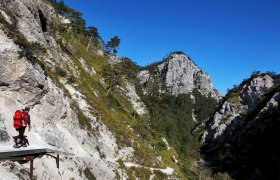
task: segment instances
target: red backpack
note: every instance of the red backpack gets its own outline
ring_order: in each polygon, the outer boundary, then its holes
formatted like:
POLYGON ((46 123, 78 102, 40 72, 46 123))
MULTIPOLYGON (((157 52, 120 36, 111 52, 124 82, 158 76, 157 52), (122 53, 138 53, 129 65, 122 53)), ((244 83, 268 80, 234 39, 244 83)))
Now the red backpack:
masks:
POLYGON ((23 113, 23 111, 19 110, 17 110, 14 115, 13 120, 14 118, 14 127, 15 129, 19 129, 22 125, 23 113))

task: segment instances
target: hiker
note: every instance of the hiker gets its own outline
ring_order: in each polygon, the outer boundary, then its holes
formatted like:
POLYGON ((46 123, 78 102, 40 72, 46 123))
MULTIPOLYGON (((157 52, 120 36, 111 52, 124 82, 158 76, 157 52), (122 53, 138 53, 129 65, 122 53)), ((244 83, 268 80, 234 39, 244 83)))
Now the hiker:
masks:
POLYGON ((14 147, 14 148, 18 148, 22 146, 23 147, 27 147, 26 143, 24 141, 24 133, 27 125, 28 127, 28 131, 32 130, 31 129, 30 120, 30 115, 28 114, 30 110, 30 108, 29 107, 25 107, 25 109, 21 110, 17 110, 14 117, 14 126, 19 133, 18 139, 17 137, 14 147), (21 146, 18 145, 21 144, 21 146))

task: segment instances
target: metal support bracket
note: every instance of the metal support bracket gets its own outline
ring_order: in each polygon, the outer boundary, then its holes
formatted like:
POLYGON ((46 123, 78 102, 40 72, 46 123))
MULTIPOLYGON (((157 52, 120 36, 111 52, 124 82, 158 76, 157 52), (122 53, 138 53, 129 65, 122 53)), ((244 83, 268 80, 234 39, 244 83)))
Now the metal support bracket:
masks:
POLYGON ((57 156, 50 154, 46 154, 46 155, 51 157, 55 159, 56 161, 57 168, 59 169, 59 153, 55 153, 56 155, 57 156))

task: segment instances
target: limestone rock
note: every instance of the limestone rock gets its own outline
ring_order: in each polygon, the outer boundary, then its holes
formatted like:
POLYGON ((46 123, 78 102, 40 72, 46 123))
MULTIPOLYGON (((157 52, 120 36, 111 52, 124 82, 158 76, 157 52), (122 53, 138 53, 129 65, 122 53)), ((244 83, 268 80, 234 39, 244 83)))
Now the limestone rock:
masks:
POLYGON ((104 51, 103 51, 99 49, 99 51, 98 49, 96 53, 100 56, 104 56, 104 51))
POLYGON ((265 77, 258 77, 254 78, 251 82, 243 86, 241 93, 241 98, 242 102, 240 103, 245 104, 248 106, 248 110, 251 111, 253 110, 257 102, 261 97, 264 93, 266 93, 274 84, 274 80, 268 75, 263 76, 265 77))
POLYGON ((6 12, 0 9, 0 12, 5 19, 10 25, 13 24, 13 23, 10 16, 7 15, 6 12))
POLYGON ((142 115, 147 113, 146 107, 144 103, 142 102, 140 98, 137 94, 135 88, 133 84, 126 82, 126 97, 127 95, 134 109, 138 114, 142 115))
POLYGON ((203 134, 202 139, 207 142, 202 151, 202 157, 209 165, 216 164, 226 171, 235 179, 277 179, 278 168, 273 166, 279 161, 279 146, 276 145, 278 141, 280 108, 279 104, 280 100, 280 88, 279 79, 280 75, 276 75, 269 73, 255 74, 248 79, 244 81, 229 92, 213 116, 211 116, 206 126, 206 130, 203 134), (231 165, 227 167, 229 161, 231 165))
POLYGON ((189 57, 184 54, 178 53, 173 53, 159 65, 158 64, 152 75, 147 69, 138 73, 138 78, 141 84, 145 87, 148 83, 153 81, 153 75, 159 76, 164 81, 167 91, 175 95, 192 92, 196 87, 204 96, 209 96, 218 100, 221 98, 221 94, 217 90, 213 88, 211 80, 209 75, 200 69, 189 57))
POLYGON ((137 77, 142 85, 144 85, 149 82, 150 78, 150 74, 148 70, 142 70, 144 71, 140 71, 137 75, 137 77))
POLYGON ((8 11, 13 13, 13 17, 17 18, 16 19, 17 24, 16 25, 19 31, 25 36, 28 41, 32 42, 34 41, 45 44, 47 43, 47 39, 50 22, 55 15, 55 10, 48 4, 40 0, 24 0, 26 1, 18 0, 14 0, 10 1, 2 1, 1 6, 6 8, 10 10, 8 11))
MULTIPOLYGON (((245 116, 254 110, 263 97, 263 95, 276 85, 274 79, 268 75, 258 76, 249 80, 250 81, 244 84, 245 85, 240 86, 240 90, 236 94, 230 95, 231 97, 224 101, 220 106, 220 107, 209 120, 207 126, 207 130, 203 134, 202 141, 213 141, 215 140, 221 143, 225 141, 226 137, 229 138, 233 130, 237 128, 241 128, 247 123, 245 116)), ((277 100, 278 95, 276 93, 273 98, 268 102, 266 106, 262 111, 269 108, 277 106, 279 100, 277 100)))

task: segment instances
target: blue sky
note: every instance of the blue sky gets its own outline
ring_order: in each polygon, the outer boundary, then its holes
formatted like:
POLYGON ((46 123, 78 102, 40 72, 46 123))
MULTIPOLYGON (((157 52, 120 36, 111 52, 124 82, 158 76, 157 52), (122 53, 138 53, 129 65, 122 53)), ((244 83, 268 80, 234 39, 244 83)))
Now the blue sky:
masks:
POLYGON ((138 64, 143 66, 162 59, 171 52, 179 50, 183 51, 193 59, 200 68, 209 73, 212 79, 214 87, 224 94, 228 88, 232 88, 234 84, 238 84, 245 78, 249 77, 254 70, 265 71, 274 71, 280 74, 280 0, 140 0, 105 0, 65 0, 65 3, 83 13, 88 25, 92 25, 97 27, 101 35, 106 42, 112 37, 116 35, 120 36, 121 42, 119 49, 118 56, 125 56, 130 58, 138 64))

